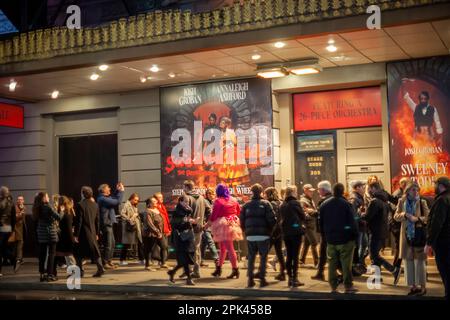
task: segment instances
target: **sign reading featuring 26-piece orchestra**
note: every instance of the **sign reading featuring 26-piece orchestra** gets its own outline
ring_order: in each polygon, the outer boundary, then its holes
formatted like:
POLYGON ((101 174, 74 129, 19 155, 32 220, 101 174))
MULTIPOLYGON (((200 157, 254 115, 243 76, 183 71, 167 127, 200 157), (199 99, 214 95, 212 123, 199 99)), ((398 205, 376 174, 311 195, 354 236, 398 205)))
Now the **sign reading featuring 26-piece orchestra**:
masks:
POLYGON ((24 112, 23 107, 15 105, 0 103, 0 126, 18 128, 24 129, 24 112))
POLYGON ((381 126, 381 95, 379 86, 363 88, 295 94, 293 99, 294 107, 294 125, 295 131, 327 130, 332 129, 360 127, 381 126))
POLYGON ((215 188, 218 183, 228 184, 233 195, 242 200, 247 200, 251 194, 250 187, 253 183, 259 183, 266 187, 274 184, 274 166, 273 162, 271 86, 269 80, 253 78, 248 79, 163 88, 161 90, 161 136, 162 170, 162 190, 170 209, 173 209, 177 199, 182 193, 183 183, 186 179, 193 180, 202 194, 209 187, 215 188))
POLYGON ((450 70, 450 56, 423 59, 392 63, 387 64, 389 112, 389 126, 391 142, 390 148, 392 188, 397 189, 401 178, 406 177, 418 182, 421 188, 421 193, 425 195, 434 195, 434 181, 441 176, 450 177, 449 167, 450 155, 450 80, 449 76, 450 70))

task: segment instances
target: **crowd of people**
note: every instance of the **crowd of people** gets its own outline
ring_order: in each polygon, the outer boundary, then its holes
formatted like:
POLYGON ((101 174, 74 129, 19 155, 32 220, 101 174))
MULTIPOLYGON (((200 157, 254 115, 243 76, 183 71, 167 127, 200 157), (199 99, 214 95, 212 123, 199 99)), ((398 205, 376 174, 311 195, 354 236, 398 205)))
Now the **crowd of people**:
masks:
MULTIPOLYGON (((39 272, 41 281, 57 281, 57 264, 77 265, 84 277, 83 265, 90 259, 98 268, 93 277, 101 277, 106 270, 128 265, 128 256, 134 247, 140 264, 148 271, 155 271, 155 261, 158 260, 159 268, 166 269, 170 282, 174 282, 177 271, 182 268, 181 278, 186 278, 186 285, 194 285, 194 279, 200 278, 201 267, 207 266, 205 253, 208 248, 216 266, 212 276, 222 277, 222 268, 228 256, 232 269, 227 279, 240 278, 240 272, 234 243, 245 239, 247 244, 247 286, 252 289, 259 280, 260 287, 267 287, 267 264, 279 264, 279 271, 274 280, 285 282, 292 288, 303 286, 299 276, 299 265, 304 265, 310 249, 316 274, 312 276, 313 280, 325 281, 325 267, 328 262, 328 282, 332 293, 336 292, 342 282, 346 293, 354 293, 358 291, 353 284, 353 278, 369 272, 374 267, 383 268, 392 274, 394 285, 398 283, 403 271, 410 295, 421 296, 426 294, 427 274, 427 257, 434 256, 444 284, 447 300, 449 287, 450 216, 450 179, 442 177, 435 181, 435 199, 431 201, 421 197, 419 184, 405 178, 400 181, 400 188, 390 195, 378 177, 372 176, 366 181, 351 181, 349 193, 343 184, 320 181, 316 189, 310 184, 303 184, 303 193, 299 194, 297 186, 288 186, 279 191, 273 187, 264 189, 259 183, 251 186, 252 198, 243 204, 230 194, 230 188, 223 184, 207 189, 203 196, 192 180, 184 181, 184 193, 178 200, 175 210, 170 216, 164 204, 163 194, 159 193, 145 199, 145 212, 139 212, 138 205, 142 200, 137 193, 132 193, 122 206, 125 187, 119 182, 113 192, 108 184, 102 184, 98 189, 99 196, 95 200, 92 188, 84 185, 81 190, 82 200, 76 205, 71 197, 53 196, 52 201, 46 192, 36 194, 31 214, 36 224, 35 232, 39 246, 39 272), (116 244, 114 226, 121 223, 121 247, 119 265, 113 261, 116 244), (394 240, 392 262, 387 261, 382 253, 387 239, 392 236, 394 240), (167 265, 169 240, 174 248, 176 259, 176 266, 171 268, 167 265), (276 258, 268 262, 268 255, 273 246, 276 258), (314 194, 317 190, 320 200, 315 204, 314 194), (259 267, 255 273, 256 258, 259 254, 259 267)), ((4 259, 10 259, 16 273, 23 262, 24 219, 26 212, 23 196, 18 196, 15 204, 7 187, 0 188, 0 275, 4 259)))

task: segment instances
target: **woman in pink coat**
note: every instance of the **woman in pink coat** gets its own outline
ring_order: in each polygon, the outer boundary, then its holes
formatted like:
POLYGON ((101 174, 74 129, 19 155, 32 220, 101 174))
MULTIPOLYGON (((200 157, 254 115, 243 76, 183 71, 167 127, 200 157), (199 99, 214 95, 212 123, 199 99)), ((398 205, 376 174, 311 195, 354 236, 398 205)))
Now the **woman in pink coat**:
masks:
POLYGON ((212 213, 209 222, 211 225, 211 230, 214 240, 219 243, 220 249, 220 254, 218 263, 215 271, 212 275, 216 277, 221 277, 222 268, 227 252, 232 265, 233 270, 228 279, 239 278, 239 272, 236 253, 234 249, 233 241, 243 239, 242 231, 240 227, 239 217, 240 211, 240 207, 237 201, 231 197, 228 187, 223 184, 219 184, 216 189, 217 198, 214 203, 212 213))

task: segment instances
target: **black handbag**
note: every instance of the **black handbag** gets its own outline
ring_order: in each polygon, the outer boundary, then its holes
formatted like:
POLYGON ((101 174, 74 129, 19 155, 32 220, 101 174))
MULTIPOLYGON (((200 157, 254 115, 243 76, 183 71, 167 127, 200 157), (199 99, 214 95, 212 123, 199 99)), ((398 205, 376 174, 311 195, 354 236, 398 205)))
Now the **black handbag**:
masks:
POLYGON ((126 230, 129 232, 135 232, 137 230, 137 226, 136 223, 132 223, 129 221, 127 221, 126 224, 126 230))
MULTIPOLYGON (((425 247, 427 238, 426 226, 420 221, 415 222, 415 227, 414 238, 412 239, 407 239, 408 245, 414 247, 425 247)), ((423 212, 422 199, 420 199, 420 207, 421 213, 423 216, 423 212)))

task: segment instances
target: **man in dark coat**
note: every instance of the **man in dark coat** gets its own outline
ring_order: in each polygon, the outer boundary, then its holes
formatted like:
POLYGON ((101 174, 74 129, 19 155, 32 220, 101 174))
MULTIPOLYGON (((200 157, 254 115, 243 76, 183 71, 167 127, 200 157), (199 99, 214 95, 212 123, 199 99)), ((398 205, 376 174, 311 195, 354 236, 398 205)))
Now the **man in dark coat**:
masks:
POLYGON ((436 199, 431 209, 428 220, 427 243, 425 250, 430 257, 434 250, 436 263, 442 279, 445 289, 445 296, 447 301, 449 300, 450 282, 449 278, 450 274, 450 179, 447 177, 441 177, 437 179, 435 189, 436 199))
POLYGON ((244 205, 241 211, 240 218, 242 230, 246 234, 248 249, 248 287, 254 287, 255 285, 253 273, 256 255, 260 253, 260 264, 259 268, 260 288, 269 285, 265 278, 266 272, 267 258, 270 246, 270 237, 273 231, 276 221, 275 215, 272 207, 270 203, 262 198, 263 187, 259 184, 254 184, 251 189, 253 195, 251 200, 244 205))
POLYGON ((388 203, 388 199, 385 192, 379 182, 372 182, 369 186, 369 193, 371 194, 372 198, 368 206, 366 214, 364 218, 368 223, 368 228, 371 234, 371 238, 369 246, 370 255, 373 265, 380 267, 382 266, 394 275, 394 284, 398 283, 401 268, 394 266, 380 256, 380 251, 388 235, 388 217, 390 208, 388 203))
POLYGON ((77 211, 74 224, 74 234, 76 246, 75 249, 75 253, 77 264, 81 271, 81 275, 83 276, 82 261, 83 257, 90 257, 92 261, 95 261, 97 266, 97 272, 92 276, 96 277, 100 277, 104 272, 101 256, 98 244, 98 237, 100 228, 99 223, 99 209, 93 197, 93 193, 92 188, 85 186, 81 190, 83 199, 79 203, 77 207, 77 211))
POLYGON ((353 262, 353 276, 359 276, 367 271, 366 269, 365 260, 366 254, 368 247, 368 242, 367 223, 362 217, 365 213, 366 210, 364 202, 365 186, 365 182, 361 180, 353 180, 350 184, 352 191, 350 194, 349 201, 352 206, 356 219, 358 223, 358 236, 354 253, 353 262))
POLYGON ((346 293, 353 293, 358 291, 353 285, 351 262, 352 262, 354 248, 358 229, 353 209, 350 203, 344 197, 344 192, 345 188, 341 183, 337 183, 333 189, 333 197, 320 206, 319 213, 320 228, 326 239, 327 243, 327 254, 329 265, 329 282, 332 292, 336 292, 338 284, 337 270, 339 266, 343 275, 343 280, 346 293))
MULTIPOLYGON (((327 248, 327 244, 325 236, 320 229, 320 217, 317 218, 318 223, 317 228, 321 236, 319 256, 318 270, 315 275, 310 278, 316 280, 325 281, 324 275, 324 271, 327 260, 327 256, 326 252, 327 248)), ((325 180, 318 183, 318 192, 321 199, 319 200, 317 205, 319 210, 321 205, 325 202, 332 197, 332 190, 331 183, 325 180)))

